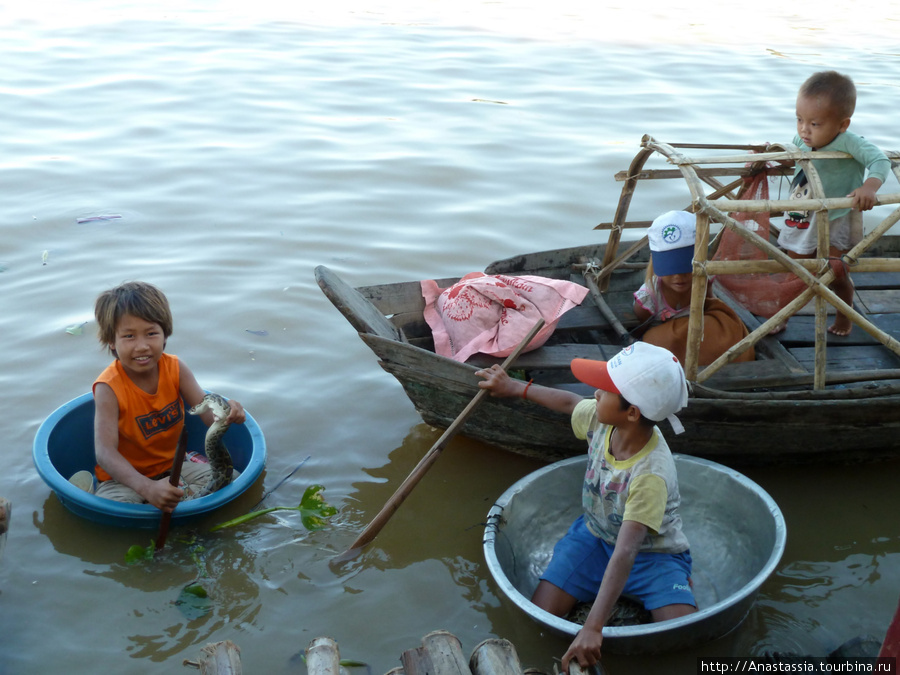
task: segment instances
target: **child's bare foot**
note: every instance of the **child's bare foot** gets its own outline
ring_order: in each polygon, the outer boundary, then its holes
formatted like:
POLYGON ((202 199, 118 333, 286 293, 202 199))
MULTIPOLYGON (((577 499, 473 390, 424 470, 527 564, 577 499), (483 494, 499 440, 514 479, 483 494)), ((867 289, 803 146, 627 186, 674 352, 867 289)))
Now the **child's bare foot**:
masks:
POLYGON ((837 336, 845 336, 849 335, 852 329, 853 325, 851 321, 847 317, 842 314, 838 314, 833 324, 828 329, 829 332, 837 336))

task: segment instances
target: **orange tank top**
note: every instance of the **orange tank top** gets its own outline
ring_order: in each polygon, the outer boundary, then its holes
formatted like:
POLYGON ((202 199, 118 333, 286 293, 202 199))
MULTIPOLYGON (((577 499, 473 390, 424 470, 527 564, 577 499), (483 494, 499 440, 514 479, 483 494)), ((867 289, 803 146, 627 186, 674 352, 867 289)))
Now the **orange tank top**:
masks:
MULTIPOLYGON (((118 403, 118 452, 142 474, 148 477, 155 477, 170 469, 184 421, 183 403, 180 394, 180 375, 179 362, 176 356, 163 353, 159 362, 159 380, 156 394, 148 394, 133 383, 117 360, 108 366, 95 381, 94 386, 102 382, 111 387, 118 403)), ((110 480, 110 475, 97 464, 95 471, 98 481, 110 480)))

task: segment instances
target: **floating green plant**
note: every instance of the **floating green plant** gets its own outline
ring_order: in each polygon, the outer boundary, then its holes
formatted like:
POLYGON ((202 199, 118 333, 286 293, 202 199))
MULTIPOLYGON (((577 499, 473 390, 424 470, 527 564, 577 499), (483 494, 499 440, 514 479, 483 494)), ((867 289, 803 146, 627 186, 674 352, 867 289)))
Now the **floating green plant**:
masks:
POLYGON ((213 603, 209 596, 207 589, 197 581, 184 587, 181 591, 178 598, 174 603, 181 613, 190 620, 199 618, 209 613, 213 610, 213 603))
MULTIPOLYGON (((280 510, 297 511, 301 514, 301 521, 304 527, 310 531, 322 530, 327 525, 326 520, 337 513, 337 509, 326 503, 321 493, 325 488, 321 485, 311 485, 305 491, 298 506, 277 506, 251 512, 212 527, 211 532, 238 526, 264 515, 280 510)), ((125 558, 127 564, 132 565, 148 560, 153 560, 155 552, 155 541, 151 540, 149 546, 132 545, 126 553, 125 558)), ((198 555, 203 549, 193 539, 184 542, 191 546, 191 553, 195 563, 200 567, 200 561, 198 555)))
POLYGON ((215 531, 240 525, 259 517, 276 511, 285 510, 298 511, 301 515, 301 522, 306 529, 312 531, 323 529, 326 525, 326 519, 336 514, 338 510, 325 502, 321 493, 325 488, 320 485, 311 485, 305 490, 300 503, 296 506, 277 506, 251 512, 212 527, 210 531, 215 531))
POLYGON ((125 556, 126 564, 132 565, 147 560, 153 560, 155 551, 155 541, 151 539, 149 547, 145 547, 138 545, 132 545, 127 551, 125 556))

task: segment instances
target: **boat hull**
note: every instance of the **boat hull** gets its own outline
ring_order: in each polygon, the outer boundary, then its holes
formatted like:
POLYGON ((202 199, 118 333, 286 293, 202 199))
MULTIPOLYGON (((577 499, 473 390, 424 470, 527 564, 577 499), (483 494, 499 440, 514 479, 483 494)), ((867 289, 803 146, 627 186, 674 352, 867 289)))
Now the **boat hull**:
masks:
MULTIPOLYGON (((68 479, 79 470, 93 471, 96 464, 93 439, 94 401, 91 393, 86 393, 63 405, 46 418, 39 428, 33 444, 33 458, 37 471, 67 509, 79 516, 95 522, 128 528, 155 528, 159 526, 160 511, 149 504, 125 504, 93 495, 70 483, 68 479)), ((264 435, 256 422, 248 412, 244 425, 230 425, 224 437, 224 442, 232 457, 233 464, 242 474, 231 483, 213 494, 180 503, 172 514, 172 524, 180 524, 213 511, 244 493, 260 476, 265 466, 266 448, 264 435)), ((206 427, 198 416, 187 415, 185 421, 188 431, 188 452, 195 451, 202 454, 206 427)))
MULTIPOLYGON (((900 394, 876 396, 877 387, 873 385, 871 397, 825 400, 818 399, 800 400, 690 397, 687 407, 678 414, 686 433, 675 436, 668 427, 662 429, 673 452, 698 456, 732 465, 764 465, 786 463, 870 461, 897 457, 897 448, 888 440, 900 433, 900 394)), ((462 364, 415 346, 367 334, 360 334, 386 371, 395 376, 425 423, 440 428, 447 428, 479 390, 473 365, 462 364)), ((513 452, 551 462, 584 452, 584 442, 573 437, 569 417, 519 399, 485 399, 467 420, 459 433, 513 452)), ((591 389, 574 385, 570 388, 590 397, 591 389)))

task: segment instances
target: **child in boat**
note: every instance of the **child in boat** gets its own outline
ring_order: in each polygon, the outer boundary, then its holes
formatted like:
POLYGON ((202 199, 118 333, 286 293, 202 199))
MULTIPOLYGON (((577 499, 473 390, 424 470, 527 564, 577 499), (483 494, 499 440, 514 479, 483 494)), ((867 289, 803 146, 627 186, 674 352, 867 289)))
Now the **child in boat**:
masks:
POLYGON ((554 548, 553 556, 532 597, 532 603, 557 616, 566 616, 578 602, 594 602, 587 619, 562 659, 562 672, 568 672, 568 662, 574 658, 585 668, 600 660, 602 629, 621 593, 639 599, 657 622, 696 612, 696 604, 691 588, 691 558, 679 515, 680 495, 673 457, 656 423, 668 418, 678 432, 683 430, 675 415, 688 401, 684 370, 673 354, 660 347, 638 342, 622 350, 608 362, 574 359, 570 368, 577 379, 598 389, 591 400, 569 391, 535 385, 511 378, 497 365, 475 373, 485 379, 478 384, 496 397, 521 397, 570 416, 575 435, 588 441, 588 464, 582 491, 584 511, 554 548))
MULTIPOLYGON (((814 73, 801 85, 796 102, 797 133, 793 142, 800 149, 806 151, 842 151, 850 154, 853 158, 812 162, 821 180, 826 198, 847 196, 853 198, 853 208, 829 210, 829 253, 835 278, 830 287, 843 301, 852 306, 854 286, 841 257, 862 239, 862 212, 873 208, 876 202, 876 193, 891 171, 891 162, 881 150, 863 138, 847 130, 856 105, 856 90, 852 79, 833 70, 814 73)), ((778 245, 794 258, 813 258, 817 250, 816 212, 792 211, 787 214, 778 238, 778 245)), ((798 164, 792 183, 791 198, 806 198, 809 194, 807 176, 798 164)), ((852 323, 845 314, 838 312, 835 321, 828 329, 831 333, 842 336, 851 333, 852 323)), ((787 324, 780 324, 773 332, 780 332, 787 324)))
MULTIPOLYGON (((181 474, 185 489, 171 485, 168 477, 184 423, 185 405, 192 407, 203 399, 204 393, 190 369, 175 356, 163 352, 173 329, 173 320, 166 296, 156 286, 143 282, 129 282, 102 293, 96 301, 95 314, 99 326, 98 337, 116 359, 94 382, 96 475, 99 483, 95 493, 99 496, 127 503, 149 503, 166 512, 172 512, 180 500, 194 497, 210 478, 211 470, 208 464, 185 460, 181 474)), ((243 423, 246 415, 239 401, 230 400, 229 423, 243 423)), ((201 415, 207 426, 213 423, 212 412, 201 415)))
MULTIPOLYGON (((693 258, 696 233, 696 216, 686 211, 670 211, 656 218, 649 229, 648 235, 651 258, 645 282, 634 294, 634 313, 640 324, 638 337, 645 342, 666 348, 683 363, 686 355, 693 276, 693 258)), ((747 328, 734 311, 722 301, 712 296, 712 282, 707 285, 698 365, 709 365, 748 334, 747 328)), ((754 359, 754 351, 751 347, 734 360, 749 361, 754 359)))

